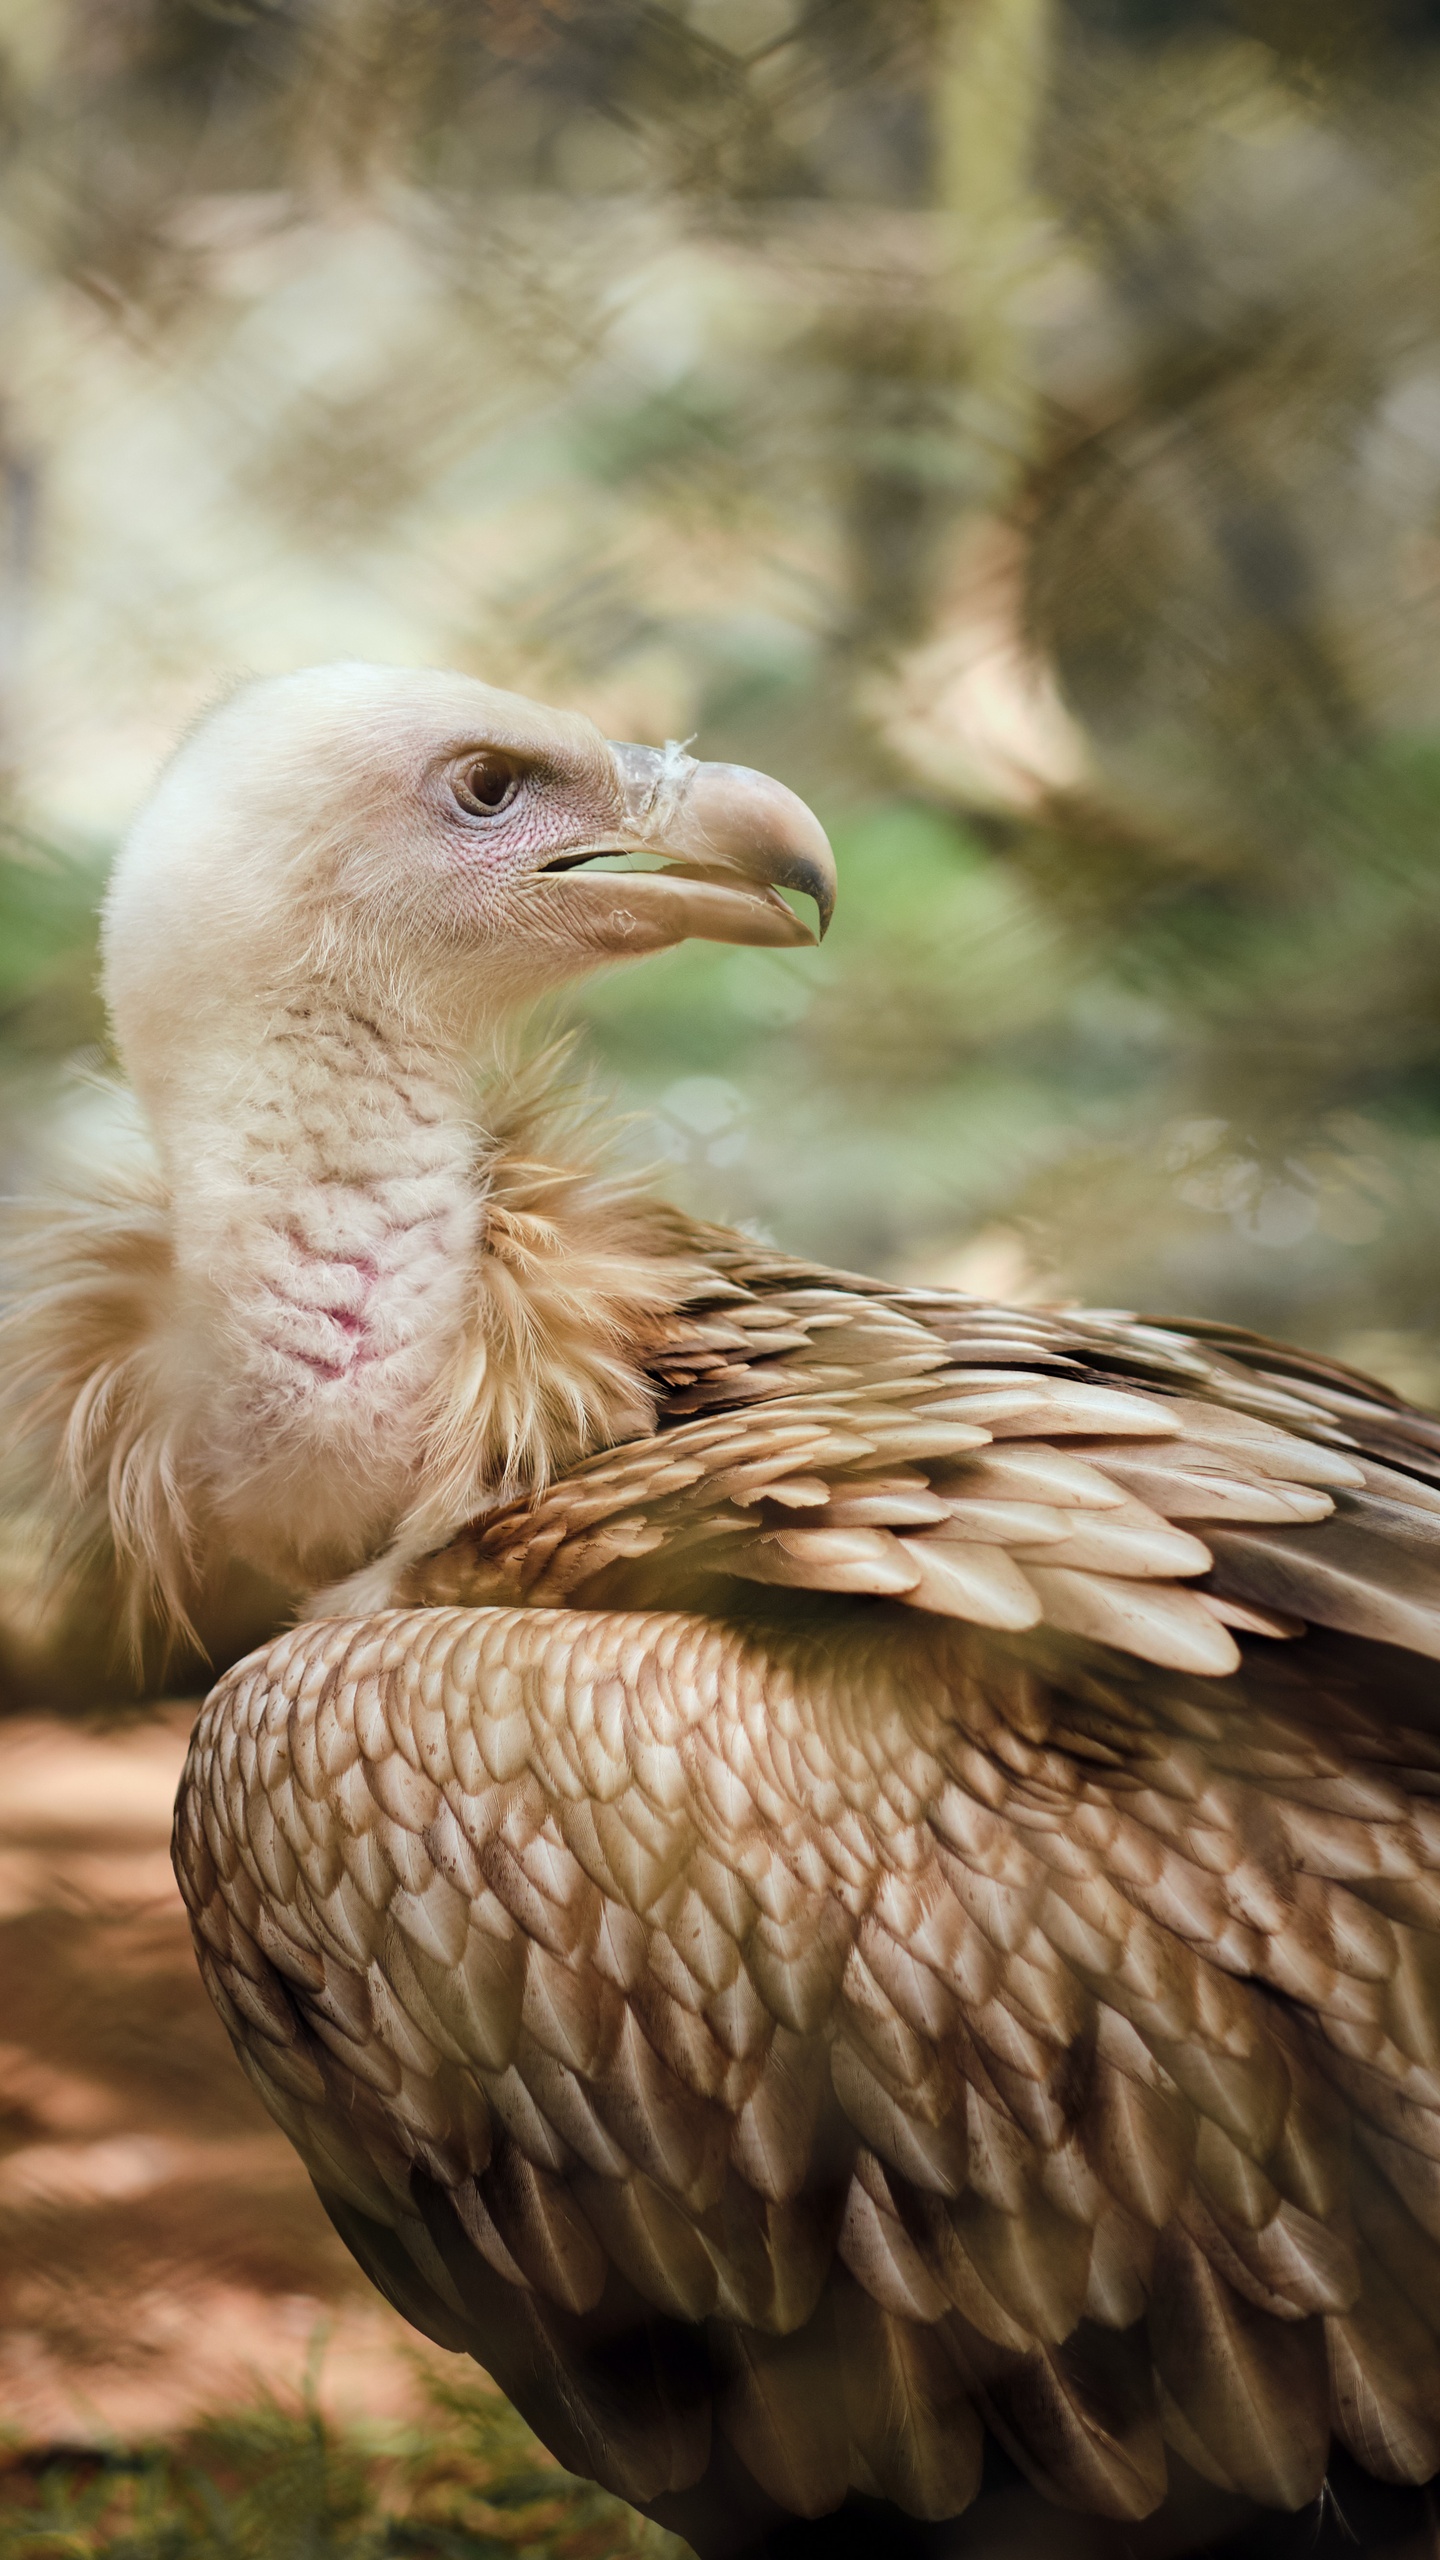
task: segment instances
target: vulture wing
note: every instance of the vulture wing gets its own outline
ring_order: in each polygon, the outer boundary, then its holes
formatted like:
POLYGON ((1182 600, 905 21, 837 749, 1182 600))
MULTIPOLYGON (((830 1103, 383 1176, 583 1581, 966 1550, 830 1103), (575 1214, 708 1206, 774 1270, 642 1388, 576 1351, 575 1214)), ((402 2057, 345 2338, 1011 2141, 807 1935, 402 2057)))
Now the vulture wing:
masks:
POLYGON ((481 2357, 557 2452, 717 2553, 743 2548, 774 2511, 820 2515, 853 2488, 921 2518, 955 2515, 975 2493, 985 2432, 1058 2505, 1121 2520, 1149 2514, 1178 2480, 1294 2508, 1318 2493, 1333 2435, 1381 2479, 1420 2482, 1440 2468, 1440 1714, 1440 1427, 1364 1381, 1243 1337, 888 1290, 707 1238, 715 1281, 653 1345, 658 1427, 473 1528, 410 1574, 389 1614, 303 1625, 222 1681, 199 1724, 177 1815, 176 1855, 208 1982, 246 2065, 374 2279, 422 2329, 481 2357))

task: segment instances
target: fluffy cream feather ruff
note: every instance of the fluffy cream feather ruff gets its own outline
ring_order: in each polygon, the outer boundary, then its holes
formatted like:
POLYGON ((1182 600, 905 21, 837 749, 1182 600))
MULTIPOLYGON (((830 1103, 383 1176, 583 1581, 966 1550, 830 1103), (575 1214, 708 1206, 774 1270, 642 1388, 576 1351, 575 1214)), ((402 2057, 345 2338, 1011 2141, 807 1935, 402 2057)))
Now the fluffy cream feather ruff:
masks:
MULTIPOLYGON (((476 1180, 485 1208, 461 1324, 421 1416, 422 1465, 384 1544, 394 1569, 441 1544, 467 1519, 543 1484, 588 1451, 648 1430, 655 1410, 643 1358, 659 1327, 704 1276, 697 1231, 609 1163, 614 1135, 586 1090, 567 1083, 568 1042, 488 1072, 477 1102, 476 1180)), ((110 1552, 123 1598, 124 1634, 134 1650, 148 1622, 192 1639, 196 1596, 227 1560, 227 1535, 205 1419, 203 1317, 187 1304, 172 1250, 169 1200, 158 1174, 140 1169, 98 1176, 79 1193, 13 1205, 5 1241, 6 1303, 0 1322, 0 1416, 8 1497, 40 1511, 55 1576, 69 1580, 110 1552)))

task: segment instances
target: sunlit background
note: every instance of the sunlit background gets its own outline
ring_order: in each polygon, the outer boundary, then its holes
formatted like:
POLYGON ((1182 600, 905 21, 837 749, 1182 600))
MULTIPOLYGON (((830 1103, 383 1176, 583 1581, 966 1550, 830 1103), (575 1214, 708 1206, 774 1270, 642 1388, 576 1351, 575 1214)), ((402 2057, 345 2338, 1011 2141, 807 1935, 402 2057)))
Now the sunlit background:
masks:
MULTIPOLYGON (((12 1191, 116 1139, 94 983, 94 898, 118 834, 183 726, 240 675, 341 655, 452 665, 589 711, 611 731, 772 768, 816 803, 840 849, 842 903, 820 955, 689 947, 588 992, 578 1009, 634 1137, 687 1204, 846 1264, 994 1292, 1234 1317, 1324 1348, 1440 1402, 1440 12, 1419 0, 4 0, 0 23, 0 1133, 12 1191)), ((0 2411, 31 2445, 140 2433, 202 2406, 240 2355, 292 2377, 328 2300, 354 2408, 395 2411, 398 2326, 364 2303, 211 2031, 164 1888, 163 1821, 184 1718, 82 1743, 32 1710, 83 1708, 100 1638, 36 1616, 22 1523, 7 1554, 0 1660, 16 1721, 0 1751, 0 2182, 0 2411)), ((379 2531, 369 2471, 331 2539, 379 2531)))

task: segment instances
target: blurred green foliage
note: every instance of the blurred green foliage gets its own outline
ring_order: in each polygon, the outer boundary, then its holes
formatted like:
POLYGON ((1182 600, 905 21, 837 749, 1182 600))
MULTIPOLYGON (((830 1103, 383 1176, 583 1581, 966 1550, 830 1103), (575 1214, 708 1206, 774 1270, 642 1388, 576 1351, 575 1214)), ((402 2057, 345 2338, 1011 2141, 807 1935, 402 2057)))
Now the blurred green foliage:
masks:
POLYGON ((51 2450, 40 2456, 0 2456, 0 2560, 511 2560, 681 2560, 682 2546, 603 2492, 558 2470, 515 2413, 490 2390, 435 2384, 428 2421, 405 2430, 345 2430, 329 2425, 314 2408, 292 2410, 266 2400, 191 2430, 178 2442, 107 2452, 51 2450))
POLYGON ((0 827, 0 1036, 9 1059, 67 1053, 100 1033, 100 1015, 94 989, 96 966, 96 909, 104 878, 105 862, 38 841, 17 829, 0 827))

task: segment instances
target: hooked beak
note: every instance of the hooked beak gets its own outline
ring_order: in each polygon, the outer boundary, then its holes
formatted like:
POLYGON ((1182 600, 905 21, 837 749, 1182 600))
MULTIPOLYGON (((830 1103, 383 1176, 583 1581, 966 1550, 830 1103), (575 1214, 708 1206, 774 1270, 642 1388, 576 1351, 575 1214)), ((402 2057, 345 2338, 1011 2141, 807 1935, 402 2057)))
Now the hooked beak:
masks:
POLYGON ((826 932, 837 892, 834 858, 826 834, 806 804, 781 783, 747 767, 693 760, 673 743, 662 750, 610 741, 620 796, 621 820, 614 834, 580 854, 560 857, 545 868, 566 873, 567 897, 585 899, 597 938, 618 952, 641 953, 693 938, 782 948, 812 944, 826 932), (582 866, 602 853, 638 852, 663 860, 664 869, 585 873, 582 866), (782 886, 812 898, 818 912, 817 936, 776 893, 782 886))

